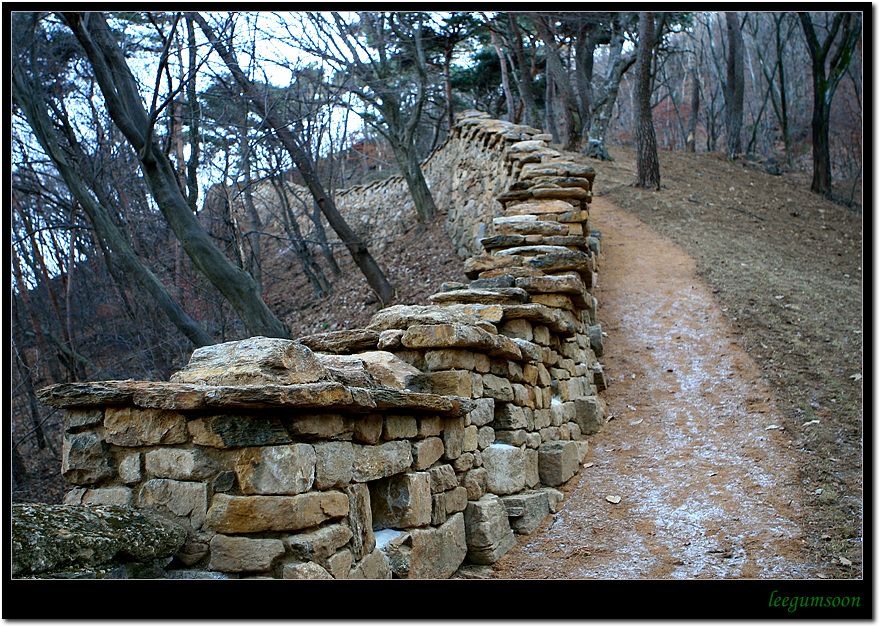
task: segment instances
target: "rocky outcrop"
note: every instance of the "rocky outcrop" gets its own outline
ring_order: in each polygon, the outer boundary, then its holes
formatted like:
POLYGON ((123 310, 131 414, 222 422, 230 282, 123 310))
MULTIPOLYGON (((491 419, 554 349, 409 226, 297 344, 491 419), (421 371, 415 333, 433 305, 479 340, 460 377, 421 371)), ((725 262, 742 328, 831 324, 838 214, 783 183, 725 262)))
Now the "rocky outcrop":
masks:
MULTIPOLYGON (((43 403, 66 410, 62 473, 75 486, 65 501, 71 507, 124 506, 162 516, 184 530, 185 539, 170 550, 169 572, 213 573, 235 578, 449 578, 467 564, 491 564, 562 505, 559 487, 575 475, 590 446, 586 437, 604 425, 604 376, 596 355, 602 353, 594 293, 599 265, 600 240, 590 227, 588 209, 594 172, 550 149, 540 131, 470 114, 463 116, 443 150, 433 154, 426 169, 441 169, 453 190, 447 218, 471 282, 445 284, 428 305, 401 305, 380 310, 366 327, 285 340, 256 337, 198 349, 187 366, 166 382, 110 381, 53 386, 38 393, 43 403)), ((340 196, 369 203, 374 186, 340 196)), ((393 181, 374 187, 388 193, 393 181)))

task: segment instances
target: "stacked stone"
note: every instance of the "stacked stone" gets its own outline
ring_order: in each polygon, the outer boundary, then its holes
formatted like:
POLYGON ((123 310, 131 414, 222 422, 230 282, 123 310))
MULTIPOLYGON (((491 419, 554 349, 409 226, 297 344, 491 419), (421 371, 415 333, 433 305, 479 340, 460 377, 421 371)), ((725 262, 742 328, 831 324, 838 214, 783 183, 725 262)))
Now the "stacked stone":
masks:
MULTIPOLYGON (((464 263, 470 284, 445 284, 428 305, 398 305, 378 311, 366 328, 319 334, 290 341, 255 338, 196 350, 189 365, 168 383, 110 382, 55 386, 41 393, 45 404, 66 408, 63 475, 76 486, 67 503, 127 505, 154 510, 185 526, 190 535, 174 562, 199 573, 222 572, 234 577, 329 578, 364 577, 447 578, 464 562, 490 564, 516 544, 515 534, 530 533, 563 502, 559 487, 574 476, 588 451, 586 436, 597 432, 604 421, 601 329, 596 320, 595 286, 600 241, 590 228, 588 208, 594 174, 591 168, 569 160, 547 146, 549 135, 475 114, 463 116, 451 138, 458 165, 499 155, 488 167, 499 176, 467 189, 483 196, 490 190, 496 206, 471 206, 462 214, 450 209, 450 222, 458 233, 479 234, 480 251, 464 263)), ((468 181, 481 178, 475 165, 468 181)))
MULTIPOLYGON (((460 482, 457 475, 471 471, 479 445, 475 425, 486 425, 486 404, 405 390, 401 382, 419 371, 384 351, 367 351, 354 356, 315 353, 307 347, 288 340, 253 338, 196 350, 188 367, 167 383, 121 381, 54 386, 42 392, 42 402, 66 409, 62 473, 75 487, 67 496, 65 505, 126 506, 155 511, 185 528, 189 534, 170 568, 237 577, 312 578, 374 578, 407 577, 448 578, 458 569, 471 549, 467 536, 484 537, 487 529, 507 524, 507 517, 486 518, 483 505, 469 503, 484 496, 479 472, 460 482), (373 529, 396 529, 412 541, 377 545, 373 529)), ((356 331, 361 346, 374 344, 380 334, 356 331)), ((336 348, 343 351, 354 345, 350 337, 336 348)), ((477 555, 487 547, 474 546, 477 555)))

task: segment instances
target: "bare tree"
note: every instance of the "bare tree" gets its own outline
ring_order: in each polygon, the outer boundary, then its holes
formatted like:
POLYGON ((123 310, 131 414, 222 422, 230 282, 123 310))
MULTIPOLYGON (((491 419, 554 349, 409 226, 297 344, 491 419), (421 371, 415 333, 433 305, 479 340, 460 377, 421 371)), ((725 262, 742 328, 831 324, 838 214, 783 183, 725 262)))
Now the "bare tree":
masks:
POLYGON ((134 149, 157 205, 194 264, 229 301, 251 334, 273 337, 288 337, 288 331, 263 301, 253 277, 230 261, 215 245, 193 212, 183 193, 170 160, 157 144, 154 129, 160 109, 155 91, 150 112, 145 110, 137 85, 126 60, 103 14, 65 12, 59 16, 73 32, 89 60, 104 98, 108 113, 134 149))
POLYGON ((332 198, 326 192, 316 173, 310 156, 300 143, 285 121, 278 117, 266 97, 247 77, 236 60, 233 52, 221 42, 203 16, 192 12, 192 18, 198 24, 214 49, 222 59, 243 91, 245 96, 252 102, 257 112, 273 130, 278 139, 287 151, 306 183, 315 200, 320 206, 329 223, 346 246, 355 262, 380 300, 385 303, 391 302, 395 291, 370 253, 366 245, 351 229, 338 211, 332 198))
POLYGON ((832 193, 832 178, 829 135, 829 124, 832 99, 838 84, 850 63, 861 35, 861 15, 857 13, 841 12, 834 13, 830 24, 826 24, 826 38, 821 42, 810 14, 806 12, 798 13, 810 53, 813 79, 813 112, 811 125, 812 134, 813 174, 811 185, 811 191, 828 196, 832 193))
POLYGON ((726 113, 725 117, 727 134, 727 154, 730 159, 742 152, 743 107, 745 87, 743 55, 743 39, 738 14, 734 12, 726 12, 725 16, 727 28, 728 41, 727 62, 727 77, 724 90, 726 113))
POLYGON ((650 12, 640 12, 639 20, 638 57, 636 67, 636 94, 637 116, 636 128, 637 146, 637 169, 638 175, 637 186, 658 190, 660 189, 660 175, 655 133, 651 107, 651 72, 654 38, 654 14, 650 12))

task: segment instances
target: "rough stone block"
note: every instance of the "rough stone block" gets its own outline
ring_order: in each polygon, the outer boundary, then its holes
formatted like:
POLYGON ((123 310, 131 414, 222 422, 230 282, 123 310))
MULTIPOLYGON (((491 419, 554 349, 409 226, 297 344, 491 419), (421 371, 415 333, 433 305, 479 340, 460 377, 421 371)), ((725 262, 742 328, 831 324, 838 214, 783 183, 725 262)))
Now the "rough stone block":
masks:
POLYGON ((349 502, 349 511, 344 521, 351 530, 353 535, 350 542, 350 546, 355 560, 360 560, 375 549, 375 536, 372 529, 372 514, 369 489, 366 484, 354 484, 343 488, 349 502))
POLYGON ((428 472, 431 479, 431 490, 432 494, 444 492, 453 489, 458 486, 458 480, 451 465, 444 464, 430 469, 428 472))
POLYGON ((424 438, 432 436, 439 436, 442 432, 442 419, 438 416, 430 416, 426 417, 419 417, 418 422, 418 430, 416 438, 424 438))
POLYGON ((462 476, 462 486, 467 490, 467 497, 469 501, 475 501, 480 499, 486 492, 486 481, 488 473, 484 467, 469 469, 462 476))
POLYGON ((414 438, 418 433, 418 425, 415 417, 411 416, 392 415, 384 417, 383 438, 387 440, 414 438))
POLYGON ((509 522, 513 531, 518 534, 531 534, 550 513, 549 497, 547 493, 542 491, 529 491, 515 496, 500 497, 510 518, 509 522))
POLYGON ((270 570, 275 559, 284 554, 284 546, 281 540, 275 539, 261 539, 241 537, 235 537, 217 534, 210 542, 211 555, 209 569, 224 572, 262 572, 270 570))
POLYGON ((375 549, 358 562, 352 569, 349 575, 348 579, 391 579, 393 574, 388 559, 381 550, 375 549))
POLYGON ((403 472, 409 468, 413 461, 411 447, 409 441, 390 441, 379 445, 354 445, 355 457, 352 470, 352 480, 356 482, 365 482, 379 479, 403 472))
POLYGON ((473 371, 475 364, 474 353, 470 351, 459 349, 442 349, 438 350, 430 350, 426 351, 424 356, 426 365, 428 369, 433 371, 454 369, 459 370, 473 371))
POLYGON ((344 441, 316 442, 313 446, 315 454, 315 464, 314 487, 319 490, 324 490, 330 488, 340 488, 350 484, 352 477, 352 469, 354 461, 354 448, 351 442, 344 441))
POLYGON ((469 426, 474 425, 480 427, 490 423, 494 418, 494 414, 495 402, 493 398, 473 399, 474 408, 465 416, 465 425, 469 426))
POLYGON ((63 478, 70 483, 77 485, 93 485, 110 478, 115 475, 114 463, 106 442, 94 430, 75 434, 65 434, 62 443, 62 466, 61 470, 63 478))
POLYGON ((382 414, 359 414, 350 417, 349 425, 352 430, 352 437, 356 440, 368 444, 375 444, 380 441, 384 423, 382 414))
POLYGON ((563 484, 575 474, 579 468, 578 447, 573 441, 556 441, 554 442, 546 442, 538 448, 538 465, 540 480, 544 485, 555 486, 563 484))
POLYGON ((142 508, 153 509, 189 523, 193 529, 198 529, 204 525, 206 520, 207 500, 207 486, 199 482, 186 482, 167 479, 151 479, 141 486, 138 496, 138 506, 142 508))
POLYGON ((279 444, 287 444, 291 442, 289 434, 279 420, 269 418, 265 419, 233 414, 222 414, 189 421, 186 426, 193 439, 194 443, 201 446, 208 446, 221 449, 254 446, 265 446, 279 444))
POLYGON ((514 397, 513 390, 509 381, 494 374, 482 374, 483 386, 483 391, 484 395, 488 396, 498 401, 512 401, 514 397))
POLYGON ((284 542, 287 549, 292 555, 301 560, 316 562, 329 569, 329 559, 351 539, 353 535, 351 530, 344 524, 336 523, 324 526, 316 530, 291 535, 285 538, 284 542))
POLYGON ((578 398, 573 401, 575 410, 573 420, 578 426, 582 434, 587 435, 598 433, 605 424, 606 407, 604 402, 601 398, 594 396, 590 396, 583 398, 578 398))
POLYGON ((521 429, 532 430, 534 427, 534 421, 532 412, 513 403, 497 403, 495 410, 495 416, 491 426, 496 430, 516 430, 521 429))
POLYGON ((316 579, 333 579, 333 577, 326 569, 319 565, 312 562, 300 562, 296 563, 285 564, 282 569, 282 579, 303 579, 307 580, 316 579))
POLYGON ((286 385, 324 381, 329 379, 328 372, 309 348, 289 340, 256 336, 242 340, 196 348, 186 368, 170 376, 173 383, 201 383, 207 385, 238 386, 271 383, 286 385))
POLYGON ((467 560, 472 563, 481 564, 491 564, 495 562, 506 552, 516 545, 516 539, 510 527, 506 510, 501 500, 495 494, 488 494, 476 501, 469 501, 464 514, 465 530, 467 542, 467 560))
POLYGON ((458 513, 449 518, 447 522, 438 527, 432 527, 425 529, 415 529, 395 536, 381 548, 387 556, 394 575, 399 578, 412 579, 449 579, 463 562, 468 551, 465 532, 464 514, 458 513))
POLYGON ((432 507, 430 475, 424 471, 415 473, 408 473, 379 480, 371 490, 371 500, 374 527, 386 527, 397 528, 418 527, 430 524, 432 507))
POLYGON ((104 413, 104 437, 109 444, 128 447, 179 444, 188 441, 186 420, 183 415, 173 411, 144 409, 129 407, 118 408, 108 407, 104 413))
POLYGON ((428 469, 438 460, 442 457, 444 450, 443 442, 441 438, 432 436, 416 442, 412 444, 413 469, 419 471, 428 469))
POLYGON ((333 491, 313 492, 291 496, 232 496, 224 494, 215 494, 206 520, 212 528, 220 533, 256 533, 264 531, 294 531, 316 526, 328 520, 340 518, 348 514, 349 500, 345 494, 333 491))
POLYGON ((244 494, 300 494, 311 489, 315 481, 317 457, 314 447, 303 442, 291 445, 249 448, 240 452, 235 464, 235 471, 239 485, 244 494))
POLYGON ((525 467, 524 452, 520 447, 495 443, 482 451, 483 466, 488 473, 486 485, 487 491, 494 494, 511 494, 521 491, 525 485, 525 467))

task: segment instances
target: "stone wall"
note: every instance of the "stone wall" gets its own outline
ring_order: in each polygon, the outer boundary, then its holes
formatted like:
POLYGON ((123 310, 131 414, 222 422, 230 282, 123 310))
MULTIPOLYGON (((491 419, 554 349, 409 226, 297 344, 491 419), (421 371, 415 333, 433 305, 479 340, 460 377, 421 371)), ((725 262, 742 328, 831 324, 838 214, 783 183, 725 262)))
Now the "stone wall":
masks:
MULTIPOLYGON (((599 240, 591 236, 588 210, 594 172, 548 148, 546 135, 475 114, 462 118, 445 147, 433 155, 425 169, 446 172, 450 193, 434 195, 445 200, 449 227, 466 259, 467 284, 445 284, 428 305, 392 306, 378 312, 367 327, 287 340, 256 338, 196 349, 188 366, 166 382, 116 381, 57 385, 39 392, 42 403, 66 409, 62 474, 73 486, 65 504, 78 507, 120 506, 158 513, 186 531, 185 539, 163 563, 164 572, 198 576, 302 578, 449 578, 465 564, 491 564, 562 505, 560 486, 576 474, 589 448, 587 437, 604 424, 601 330, 595 320, 599 240)), ((380 183, 347 194, 370 201, 393 183, 380 183)))

